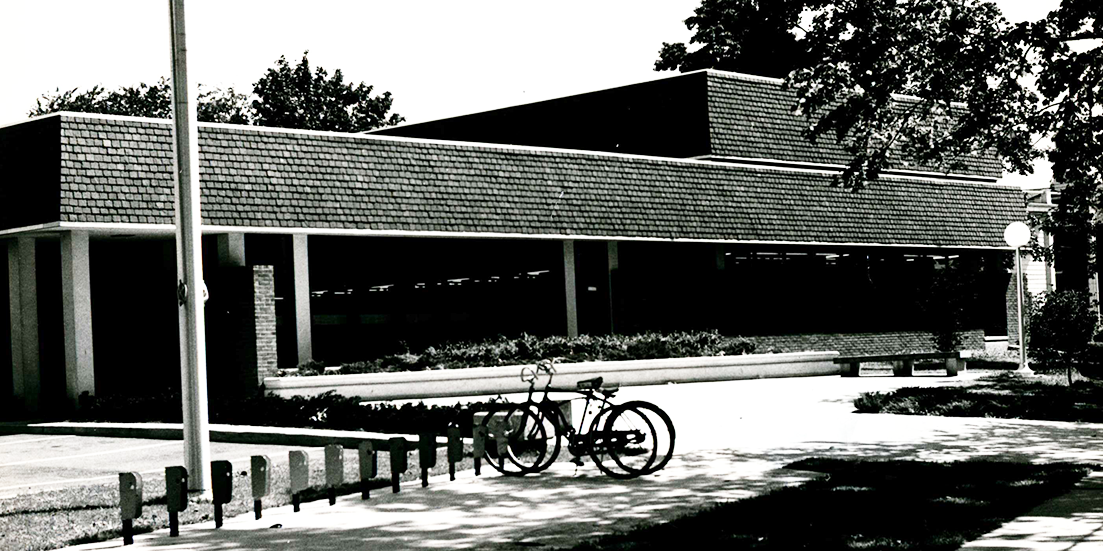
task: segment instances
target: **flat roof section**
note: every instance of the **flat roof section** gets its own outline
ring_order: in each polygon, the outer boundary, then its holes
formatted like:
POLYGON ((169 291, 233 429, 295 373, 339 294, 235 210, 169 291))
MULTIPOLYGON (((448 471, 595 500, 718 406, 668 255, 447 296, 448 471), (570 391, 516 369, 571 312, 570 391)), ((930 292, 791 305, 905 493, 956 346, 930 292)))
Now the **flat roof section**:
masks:
MULTIPOLYGON (((809 121, 792 113, 797 94, 785 88, 781 80, 714 70, 702 70, 647 82, 451 118, 374 130, 372 134, 642 154, 678 158, 740 158, 779 163, 818 164, 843 170, 851 157, 837 141, 828 136, 813 144, 802 135, 809 121)), ((910 163, 898 153, 890 168, 926 173, 933 176, 956 175, 993 180, 1001 178, 1003 166, 995 155, 977 155, 961 159, 955 165, 944 168, 910 163)), ((901 96, 899 101, 916 101, 901 96)))

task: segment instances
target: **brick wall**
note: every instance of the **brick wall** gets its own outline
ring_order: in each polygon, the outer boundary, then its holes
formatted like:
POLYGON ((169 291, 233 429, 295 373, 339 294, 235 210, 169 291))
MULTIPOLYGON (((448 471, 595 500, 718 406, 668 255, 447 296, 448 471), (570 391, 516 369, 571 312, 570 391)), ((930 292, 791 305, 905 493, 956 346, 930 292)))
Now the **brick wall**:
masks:
POLYGON ((1005 298, 1006 310, 1008 344, 1013 343, 1017 348, 1018 344, 1018 310, 1016 278, 1012 276, 1009 278, 1005 298))
MULTIPOLYGON (((768 352, 772 350, 780 352, 815 351, 825 351, 834 350, 846 355, 882 354, 904 352, 928 352, 935 351, 930 332, 883 332, 879 333, 822 334, 789 335, 746 337, 755 343, 758 352, 768 352)), ((967 350, 984 350, 984 333, 980 330, 964 331, 962 349, 967 350)))
POLYGON ((277 370, 277 352, 274 273, 273 266, 253 266, 253 281, 254 323, 256 355, 256 370, 257 384, 262 385, 266 376, 274 375, 277 370))

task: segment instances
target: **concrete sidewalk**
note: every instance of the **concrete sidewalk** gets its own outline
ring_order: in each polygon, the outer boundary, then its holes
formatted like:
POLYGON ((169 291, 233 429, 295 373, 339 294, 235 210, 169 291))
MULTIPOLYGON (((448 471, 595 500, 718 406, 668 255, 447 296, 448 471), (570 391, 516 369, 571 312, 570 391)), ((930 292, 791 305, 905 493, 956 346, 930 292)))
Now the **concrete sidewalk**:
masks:
MULTIPOLYGON (((660 473, 630 482, 604 478, 590 464, 578 469, 566 462, 547 474, 520 478, 463 476, 456 482, 437 479, 426 489, 408 487, 396 495, 377 493, 366 503, 351 495, 330 508, 324 501, 307 504, 299 514, 287 508, 267 511, 260 522, 249 516, 230 519, 222 530, 214 530, 212 523, 183 527, 180 538, 169 538, 164 531, 138 537, 135 548, 214 550, 284 549, 327 549, 373 546, 390 549, 506 549, 540 545, 550 547, 568 546, 593 536, 667 520, 711 502, 749 497, 780 485, 798 483, 817 475, 782 469, 785 464, 812 456, 875 459, 957 460, 975 458, 1027 461, 1071 461, 1103 463, 1103 425, 1050 422, 853 414, 850 402, 861 391, 886 390, 903 386, 961 384, 970 378, 860 378, 824 377, 624 388, 617 398, 651 400, 669 412, 678 431, 675 460, 660 473)), ((1092 476, 1073 492, 969 545, 991 549, 1081 549, 1098 547, 1103 523, 1103 500, 1096 496, 1103 480, 1092 476)), ((120 540, 80 547, 85 550, 121 547, 120 540)))

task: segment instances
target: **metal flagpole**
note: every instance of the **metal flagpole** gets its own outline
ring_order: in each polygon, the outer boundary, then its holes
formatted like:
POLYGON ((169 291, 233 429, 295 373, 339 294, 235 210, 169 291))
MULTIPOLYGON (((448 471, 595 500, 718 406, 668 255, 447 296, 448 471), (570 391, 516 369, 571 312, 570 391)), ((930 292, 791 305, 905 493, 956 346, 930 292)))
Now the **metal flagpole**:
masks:
POLYGON ((201 252, 199 164, 194 86, 187 79, 187 68, 184 0, 169 0, 172 37, 172 70, 174 141, 176 176, 176 248, 177 252, 178 300, 180 308, 181 386, 185 451, 185 466, 188 472, 188 486, 190 490, 208 491, 210 478, 205 336, 205 326, 202 291, 202 256, 201 252))

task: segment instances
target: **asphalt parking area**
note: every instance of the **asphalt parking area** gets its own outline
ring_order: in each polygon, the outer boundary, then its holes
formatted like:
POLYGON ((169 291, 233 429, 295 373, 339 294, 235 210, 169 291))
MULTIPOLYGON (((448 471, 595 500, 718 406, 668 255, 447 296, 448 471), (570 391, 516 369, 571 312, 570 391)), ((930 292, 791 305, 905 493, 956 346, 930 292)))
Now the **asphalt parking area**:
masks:
MULTIPOLYGON (((165 467, 184 464, 183 442, 178 440, 166 440, 58 435, 23 435, 0 435, 0 499, 27 493, 91 484, 101 484, 116 480, 120 472, 135 471, 148 478, 163 475, 165 467)), ((287 462, 287 453, 293 449, 307 449, 312 457, 321 457, 322 450, 309 448, 276 445, 234 444, 211 442, 211 460, 229 460, 236 464, 248 464, 248 458, 254 455, 267 455, 275 462, 287 462)))

